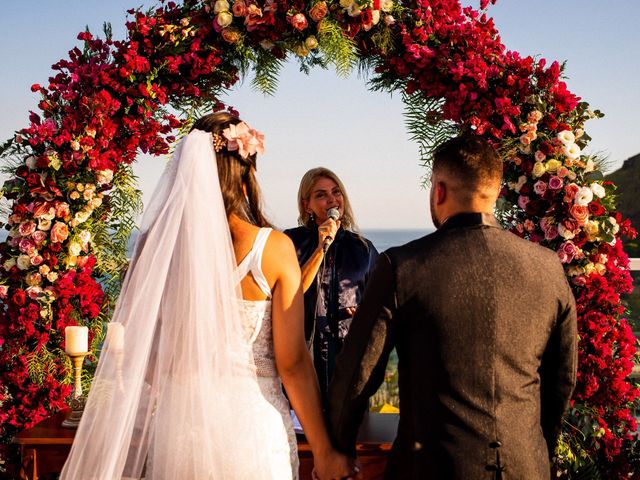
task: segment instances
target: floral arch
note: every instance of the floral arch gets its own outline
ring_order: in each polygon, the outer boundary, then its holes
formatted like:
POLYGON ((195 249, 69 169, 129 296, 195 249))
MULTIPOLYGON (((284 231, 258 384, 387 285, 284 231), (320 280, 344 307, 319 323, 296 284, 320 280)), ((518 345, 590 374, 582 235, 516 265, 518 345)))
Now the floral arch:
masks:
MULTIPOLYGON (((630 412, 639 393, 627 378, 631 371, 636 342, 620 304, 620 295, 632 289, 627 258, 619 238, 636 234, 615 209, 614 184, 604 181, 595 159, 581 153, 590 139, 583 129, 586 120, 601 115, 565 88, 561 65, 507 51, 486 11, 489 0, 480 0, 480 10, 462 6, 457 0, 187 0, 180 4, 163 1, 154 11, 130 11, 127 40, 114 41, 107 27, 104 40, 83 32, 84 49, 75 48, 57 64, 47 87, 35 85, 31 89, 42 94, 38 112, 30 115, 30 124, 0 147, 10 179, 3 186, 9 236, 0 246, 0 458, 11 458, 11 436, 63 407, 70 392, 70 367, 63 353, 64 327, 79 324, 89 325, 94 366, 126 263, 126 245, 141 203, 130 168, 139 151, 163 155, 197 112, 227 108, 218 100, 220 93, 253 71, 255 87, 273 94, 279 68, 288 55, 298 58, 302 70, 331 65, 341 74, 356 66, 370 72, 372 88, 401 94, 406 106, 409 128, 427 165, 434 147, 460 130, 471 130, 492 142, 502 153, 505 164, 505 182, 501 198, 501 221, 516 234, 558 251, 578 303, 580 344, 578 385, 557 454, 557 467, 562 477, 627 478, 640 470, 635 420, 630 412)), ((91 368, 83 381, 90 385, 91 368)))

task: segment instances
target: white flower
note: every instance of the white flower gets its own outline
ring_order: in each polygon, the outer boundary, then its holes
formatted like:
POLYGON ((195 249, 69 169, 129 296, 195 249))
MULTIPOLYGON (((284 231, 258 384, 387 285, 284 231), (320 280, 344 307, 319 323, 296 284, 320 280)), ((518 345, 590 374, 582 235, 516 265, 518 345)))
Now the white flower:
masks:
POLYGON ((75 241, 71 241, 69 244, 68 249, 69 254, 73 256, 77 256, 81 253, 82 249, 82 245, 79 242, 75 241))
POLYGON ((7 259, 3 264, 3 268, 7 271, 8 271, 16 265, 16 261, 14 257, 7 259))
POLYGON ((587 206, 593 199, 593 191, 588 187, 581 187, 577 193, 573 202, 577 205, 583 206, 587 206))
POLYGON ((217 0, 214 5, 214 13, 219 14, 217 13, 229 11, 230 6, 227 0, 217 0))
POLYGON ((98 171, 97 174, 96 180, 99 185, 101 185, 108 184, 112 182, 114 173, 113 170, 107 169, 106 170, 98 171))
POLYGON ((30 255, 22 254, 18 256, 17 261, 17 265, 20 270, 26 270, 30 268, 31 266, 31 260, 29 256, 30 255))
POLYGON ((586 163, 586 165, 584 169, 584 173, 586 173, 591 172, 595 170, 595 165, 594 161, 590 158, 589 158, 586 163))
POLYGON ((86 245, 91 239, 91 232, 87 230, 84 230, 79 233, 79 236, 82 243, 86 245))
POLYGON ((380 11, 378 10, 373 10, 372 13, 372 23, 373 25, 377 25, 379 23, 380 19, 380 11))
POLYGON ((384 12, 388 13, 389 12, 393 9, 394 3, 393 5, 393 0, 381 0, 380 3, 380 9, 384 12))
POLYGON ((573 160, 577 159, 580 157, 581 151, 580 147, 576 144, 574 143, 570 143, 572 144, 564 144, 562 148, 562 151, 565 156, 573 160))
POLYGON ((600 184, 595 182, 591 184, 590 188, 595 196, 599 198, 603 198, 604 197, 606 192, 605 191, 604 187, 600 184))
POLYGON ((90 214, 89 212, 84 211, 80 211, 75 214, 74 219, 79 224, 84 222, 89 218, 90 214))
POLYGON ((615 218, 613 217, 609 217, 608 221, 612 226, 611 233, 614 235, 618 233, 620 227, 619 226, 615 218))
POLYGON ((557 138, 565 145, 570 145, 574 143, 575 141, 575 136, 572 132, 568 130, 565 130, 557 134, 557 138))

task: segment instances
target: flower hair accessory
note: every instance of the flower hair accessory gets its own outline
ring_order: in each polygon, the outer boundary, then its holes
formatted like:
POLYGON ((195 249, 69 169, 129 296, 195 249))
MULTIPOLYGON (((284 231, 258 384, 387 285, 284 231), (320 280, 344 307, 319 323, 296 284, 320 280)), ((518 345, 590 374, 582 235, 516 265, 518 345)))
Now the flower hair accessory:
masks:
POLYGON ((246 160, 248 157, 257 153, 264 154, 264 135, 251 127, 243 121, 239 123, 231 125, 222 131, 222 135, 214 134, 213 137, 214 148, 217 153, 226 146, 228 151, 237 151, 241 158, 246 160))

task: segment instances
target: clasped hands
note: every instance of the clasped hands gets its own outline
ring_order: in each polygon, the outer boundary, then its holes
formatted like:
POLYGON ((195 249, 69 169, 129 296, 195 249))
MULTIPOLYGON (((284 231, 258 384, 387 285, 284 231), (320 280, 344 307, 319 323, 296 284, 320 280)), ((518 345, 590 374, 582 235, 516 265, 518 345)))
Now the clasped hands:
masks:
POLYGON ((354 459, 335 451, 321 459, 314 459, 314 468, 312 474, 312 480, 363 480, 364 478, 361 472, 361 468, 358 462, 354 459))

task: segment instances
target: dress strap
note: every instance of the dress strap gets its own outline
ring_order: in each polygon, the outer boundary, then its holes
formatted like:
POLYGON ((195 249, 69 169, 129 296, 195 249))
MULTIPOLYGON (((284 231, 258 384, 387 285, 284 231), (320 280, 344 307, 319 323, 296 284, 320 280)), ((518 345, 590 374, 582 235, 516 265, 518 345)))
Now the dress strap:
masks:
POLYGON ((261 267, 263 252, 268 238, 272 230, 271 228, 261 228, 256 236, 252 249, 238 266, 236 271, 238 275, 238 281, 240 281, 249 273, 251 273, 256 283, 263 293, 269 297, 271 297, 271 290, 261 267))

